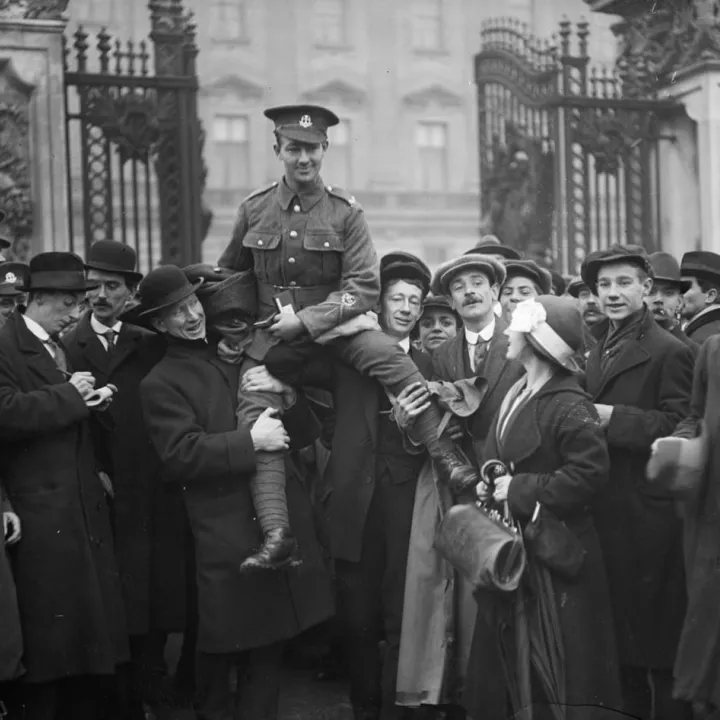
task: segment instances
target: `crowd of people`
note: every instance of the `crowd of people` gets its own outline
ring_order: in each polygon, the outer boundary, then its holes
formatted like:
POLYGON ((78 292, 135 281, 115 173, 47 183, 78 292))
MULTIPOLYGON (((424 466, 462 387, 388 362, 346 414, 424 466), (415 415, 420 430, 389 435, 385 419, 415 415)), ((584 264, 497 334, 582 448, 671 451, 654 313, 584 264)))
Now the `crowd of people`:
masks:
POLYGON ((42 252, 28 261, 0 263, 0 493, 4 533, 0 534, 0 715, 26 720, 139 720, 153 717, 153 708, 168 691, 192 701, 198 720, 277 720, 285 644, 322 624, 339 644, 355 720, 440 720, 568 719, 702 720, 720 717, 720 503, 714 480, 720 414, 712 400, 720 370, 720 255, 705 251, 649 254, 640 246, 618 245, 589 254, 578 277, 566 278, 489 235, 432 272, 418 256, 398 250, 377 259, 362 209, 347 191, 323 183, 319 175, 335 114, 316 105, 270 108, 282 178, 242 201, 231 240, 216 265, 161 266, 141 276, 132 247, 110 240, 95 242, 84 260, 69 252, 42 252), (166 643, 171 633, 184 633, 174 688, 167 687, 166 643))

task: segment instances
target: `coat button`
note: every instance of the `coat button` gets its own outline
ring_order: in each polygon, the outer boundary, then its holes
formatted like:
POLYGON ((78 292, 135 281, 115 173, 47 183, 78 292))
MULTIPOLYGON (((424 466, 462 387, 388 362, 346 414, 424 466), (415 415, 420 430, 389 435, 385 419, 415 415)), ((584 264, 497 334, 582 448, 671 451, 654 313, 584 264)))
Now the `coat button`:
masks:
POLYGON ((298 234, 296 230, 295 232, 294 230, 290 232, 290 237, 292 238, 296 238, 298 234))
POLYGON ((295 263, 295 259, 294 257, 290 257, 288 260, 289 263, 293 264, 295 263))
POLYGON ((258 245, 261 246, 263 245, 263 241, 262 240, 258 240, 258 245))
POLYGON ((301 209, 299 205, 295 205, 293 208, 294 212, 300 212, 301 209))
POLYGON ((324 244, 324 247, 330 247, 330 243, 326 241, 324 244))

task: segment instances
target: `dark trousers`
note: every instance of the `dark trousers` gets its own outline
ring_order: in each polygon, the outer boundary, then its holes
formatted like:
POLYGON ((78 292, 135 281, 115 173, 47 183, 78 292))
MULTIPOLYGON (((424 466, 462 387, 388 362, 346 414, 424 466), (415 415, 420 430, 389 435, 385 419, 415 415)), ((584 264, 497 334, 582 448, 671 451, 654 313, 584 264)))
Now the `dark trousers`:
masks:
MULTIPOLYGON (((111 678, 99 676, 81 676, 50 682, 21 684, 22 707, 17 714, 18 720, 97 720, 99 716, 99 701, 101 693, 110 683, 111 678)), ((8 717, 13 720, 12 712, 8 717)))
POLYGON ((377 482, 366 520, 360 563, 336 560, 339 606, 338 610, 343 629, 350 683, 350 700, 358 717, 394 720, 403 716, 402 708, 395 705, 395 700, 406 569, 416 482, 394 483, 386 474, 377 482), (379 647, 383 638, 386 644, 384 654, 379 647))
POLYGON ((640 720, 690 720, 692 716, 690 705, 672 697, 673 678, 671 669, 648 669, 623 666, 621 672, 624 711, 629 718, 636 718, 640 720))
POLYGON ((272 645, 253 649, 241 653, 215 654, 198 653, 196 669, 197 692, 195 706, 198 720, 277 720, 283 646, 280 642, 272 645), (237 669, 237 694, 233 693, 231 685, 231 673, 237 669))

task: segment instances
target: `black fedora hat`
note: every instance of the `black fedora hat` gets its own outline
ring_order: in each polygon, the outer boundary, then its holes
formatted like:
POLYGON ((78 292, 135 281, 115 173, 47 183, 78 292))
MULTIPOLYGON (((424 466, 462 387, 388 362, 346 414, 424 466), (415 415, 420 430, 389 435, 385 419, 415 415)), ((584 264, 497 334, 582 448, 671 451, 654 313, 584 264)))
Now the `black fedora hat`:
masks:
POLYGON ((134 249, 125 243, 111 240, 99 240, 91 246, 88 259, 85 264, 85 268, 123 275, 133 284, 138 283, 144 275, 136 271, 137 255, 134 249))
POLYGON ((432 275, 427 265, 419 258, 411 253, 400 251, 394 251, 383 256, 380 261, 380 275, 382 286, 392 280, 415 280, 421 284, 426 295, 429 291, 432 275))
POLYGON ((605 265, 611 264, 626 263, 636 266, 642 270, 650 277, 654 277, 654 272, 647 253, 643 247, 638 245, 626 245, 614 244, 610 248, 593 252, 586 257, 581 266, 581 276, 593 294, 597 295, 597 279, 600 269, 605 265))
POLYGON ((22 289, 27 291, 45 290, 74 292, 83 292, 89 288, 85 275, 83 260, 75 253, 59 251, 51 251, 36 255, 29 262, 29 279, 22 289))
POLYGON ((216 268, 207 264, 194 264, 184 268, 183 272, 191 284, 201 281, 202 286, 198 286, 197 295, 204 308, 207 320, 210 322, 229 312, 237 313, 248 319, 254 320, 257 316, 258 311, 257 284, 254 270, 235 271, 223 268, 216 268))
POLYGON ((691 281, 683 280, 681 274, 680 266, 674 256, 666 252, 658 251, 650 255, 649 259, 653 269, 655 282, 663 282, 675 285, 683 295, 692 285, 691 281))
POLYGON ((182 269, 175 265, 163 265, 149 272, 140 283, 138 290, 140 303, 134 310, 137 317, 147 317, 180 301, 195 293, 198 287, 205 281, 201 278, 192 283, 188 279, 182 269))
POLYGON ((720 256, 716 253, 708 251, 689 251, 683 255, 681 262, 681 276, 694 277, 710 280, 716 282, 720 281, 720 256))
POLYGON ((496 255, 502 257, 506 260, 520 260, 522 256, 518 251, 511 247, 503 244, 495 235, 484 235, 474 247, 464 253, 467 254, 496 255))

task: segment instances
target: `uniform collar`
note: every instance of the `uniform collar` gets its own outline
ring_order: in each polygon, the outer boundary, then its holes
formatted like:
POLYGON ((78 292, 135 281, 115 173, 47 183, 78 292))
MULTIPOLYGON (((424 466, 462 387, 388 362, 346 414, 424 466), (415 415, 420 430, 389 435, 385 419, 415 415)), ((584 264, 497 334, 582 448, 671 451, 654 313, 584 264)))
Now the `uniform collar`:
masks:
POLYGON ((326 193, 326 189, 319 175, 311 188, 301 193, 297 193, 288 187, 284 177, 278 185, 278 200, 283 210, 287 211, 295 198, 304 212, 308 212, 326 193))

